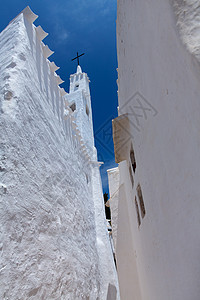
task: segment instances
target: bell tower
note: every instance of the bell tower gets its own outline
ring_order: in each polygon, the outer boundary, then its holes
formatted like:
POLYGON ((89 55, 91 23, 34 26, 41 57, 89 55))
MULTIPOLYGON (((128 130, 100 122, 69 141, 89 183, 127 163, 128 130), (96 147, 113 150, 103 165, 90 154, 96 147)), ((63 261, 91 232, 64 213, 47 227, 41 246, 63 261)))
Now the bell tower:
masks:
POLYGON ((76 73, 71 75, 70 78, 70 93, 79 90, 84 90, 88 93, 90 93, 89 88, 89 82, 90 82, 88 77, 86 73, 83 73, 81 68, 78 64, 76 73))
POLYGON ((91 155, 92 155, 94 144, 93 124, 92 120, 91 99, 89 85, 89 79, 86 73, 82 72, 80 65, 78 65, 77 70, 75 74, 70 75, 70 85, 69 94, 66 95, 66 99, 74 117, 75 117, 75 121, 83 139, 90 152, 91 148, 91 155))

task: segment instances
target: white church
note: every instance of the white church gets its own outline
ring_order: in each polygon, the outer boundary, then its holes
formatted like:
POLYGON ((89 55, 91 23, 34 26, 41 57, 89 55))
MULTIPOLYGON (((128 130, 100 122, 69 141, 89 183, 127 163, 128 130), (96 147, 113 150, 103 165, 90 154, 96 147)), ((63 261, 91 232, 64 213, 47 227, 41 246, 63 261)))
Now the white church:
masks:
POLYGON ((111 300, 120 299, 118 286, 118 280, 106 224, 102 187, 99 169, 101 164, 97 159, 97 153, 94 143, 90 90, 88 77, 78 64, 76 73, 70 76, 70 86, 69 93, 58 86, 64 81, 55 73, 58 68, 54 62, 50 62, 48 58, 53 53, 43 41, 47 34, 40 26, 36 27, 33 23, 37 17, 27 6, 0 34, 0 165, 0 299, 5 300, 27 299, 86 300, 111 300))
POLYGON ((109 239, 104 209, 104 202, 96 148, 94 142, 89 78, 78 65, 76 73, 71 75, 69 93, 59 86, 63 81, 56 73, 58 66, 47 58, 53 53, 43 41, 47 34, 41 27, 33 24, 37 17, 27 6, 0 34, 0 228, 0 299, 5 300, 121 300, 200 300, 200 207, 199 202, 200 154, 200 21, 200 8, 198 0, 126 0, 118 0, 117 33, 118 79, 118 117, 113 120, 113 139, 117 168, 108 170, 113 239, 116 257, 117 273, 109 239))

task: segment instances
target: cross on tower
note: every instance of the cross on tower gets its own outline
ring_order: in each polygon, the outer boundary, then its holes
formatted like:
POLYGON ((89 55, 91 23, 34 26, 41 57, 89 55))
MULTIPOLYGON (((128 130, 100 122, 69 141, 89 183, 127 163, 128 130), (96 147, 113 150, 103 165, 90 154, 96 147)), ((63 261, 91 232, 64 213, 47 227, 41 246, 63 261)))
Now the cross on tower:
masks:
POLYGON ((83 56, 85 53, 83 53, 80 55, 79 56, 77 51, 77 56, 76 57, 72 59, 72 61, 76 59, 77 59, 78 64, 79 66, 79 57, 83 56))

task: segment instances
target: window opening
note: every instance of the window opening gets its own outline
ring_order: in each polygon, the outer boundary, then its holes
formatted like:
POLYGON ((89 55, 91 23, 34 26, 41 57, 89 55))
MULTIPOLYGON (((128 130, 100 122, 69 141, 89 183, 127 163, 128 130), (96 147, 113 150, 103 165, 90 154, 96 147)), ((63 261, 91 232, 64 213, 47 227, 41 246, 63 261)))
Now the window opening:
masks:
POLYGON ((89 182, 89 178, 87 174, 85 174, 86 178, 87 185, 89 182))
POLYGON ((71 105, 70 106, 71 110, 74 112, 76 109, 76 104, 74 103, 71 105))
POLYGON ((89 117, 89 109, 87 103, 86 106, 86 113, 89 117))
POLYGON ((135 197, 135 203, 137 216, 138 224, 138 228, 141 224, 141 220, 140 217, 138 204, 136 196, 135 197))
POLYGON ((129 164, 129 169, 130 177, 132 185, 132 188, 134 184, 134 180, 131 167, 131 164, 129 164))
POLYGON ((131 149, 130 153, 130 157, 133 171, 135 173, 136 168, 136 164, 135 155, 133 149, 131 149))
POLYGON ((74 91, 78 90, 79 86, 79 84, 75 84, 74 91))
POLYGON ((139 201, 141 213, 142 218, 144 218, 144 217, 146 213, 145 206, 144 204, 142 192, 140 184, 138 184, 137 189, 137 193, 139 201))

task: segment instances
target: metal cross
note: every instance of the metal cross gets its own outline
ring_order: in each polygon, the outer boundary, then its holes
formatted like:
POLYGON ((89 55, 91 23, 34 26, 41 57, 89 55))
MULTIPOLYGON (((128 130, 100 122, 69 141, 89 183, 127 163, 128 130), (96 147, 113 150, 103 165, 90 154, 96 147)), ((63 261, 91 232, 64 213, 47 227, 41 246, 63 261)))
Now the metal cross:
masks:
POLYGON ((83 56, 85 53, 83 53, 80 55, 79 56, 77 51, 77 56, 76 57, 72 59, 72 61, 76 59, 77 59, 78 64, 79 66, 79 57, 83 56))

